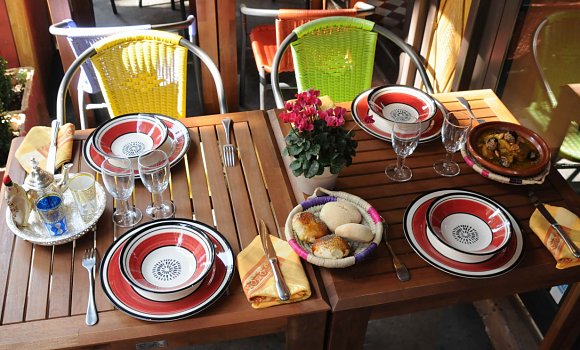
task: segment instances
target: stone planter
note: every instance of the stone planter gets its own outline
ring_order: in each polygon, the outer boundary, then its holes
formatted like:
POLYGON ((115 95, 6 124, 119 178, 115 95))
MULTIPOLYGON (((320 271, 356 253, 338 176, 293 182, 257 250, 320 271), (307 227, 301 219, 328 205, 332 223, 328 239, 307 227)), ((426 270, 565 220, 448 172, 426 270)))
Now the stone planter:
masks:
POLYGON ((314 191, 317 187, 321 187, 329 190, 333 189, 336 183, 339 174, 332 174, 328 166, 323 173, 323 174, 309 178, 307 178, 302 175, 298 177, 295 177, 298 188, 302 193, 308 195, 308 196, 312 195, 314 191))
POLYGON ((10 121, 12 125, 12 129, 19 135, 24 132, 24 126, 26 119, 26 111, 27 113, 32 87, 32 81, 34 74, 34 68, 30 67, 21 67, 17 68, 6 69, 6 75, 13 75, 18 74, 21 72, 25 72, 26 76, 26 82, 24 87, 21 101, 20 108, 16 110, 8 111, 4 117, 10 121))

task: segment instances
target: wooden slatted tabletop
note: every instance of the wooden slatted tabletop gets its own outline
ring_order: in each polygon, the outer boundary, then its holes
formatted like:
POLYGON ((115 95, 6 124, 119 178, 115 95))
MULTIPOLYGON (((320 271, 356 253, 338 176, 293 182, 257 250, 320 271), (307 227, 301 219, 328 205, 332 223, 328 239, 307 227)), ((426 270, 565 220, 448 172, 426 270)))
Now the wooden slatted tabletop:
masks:
MULTIPOLYGON (((211 342, 285 331, 287 348, 322 348, 328 305, 322 298, 312 267, 304 263, 313 293, 311 298, 303 302, 256 310, 252 309, 242 290, 239 275, 235 271, 228 295, 223 296, 209 308, 191 318, 162 324, 137 320, 114 309, 102 291, 97 274, 96 297, 100 321, 93 328, 85 325, 88 288, 87 272, 81 265, 82 254, 86 248, 95 246, 102 255, 115 239, 127 231, 114 226, 111 220, 114 201, 109 197, 105 211, 98 223, 96 232, 87 234, 74 242, 53 247, 37 246, 14 236, 5 223, 6 205, 2 191, 0 205, 0 349, 31 348, 37 349, 111 346, 115 348, 134 348, 136 343, 144 343, 141 347, 166 345, 171 348, 190 344, 211 342)), ((272 234, 282 236, 285 220, 293 205, 291 191, 265 115, 262 111, 228 114, 233 120, 233 136, 240 155, 235 167, 222 168, 221 149, 225 136, 221 123, 222 115, 184 119, 192 141, 185 159, 173 167, 170 191, 177 208, 176 217, 195 219, 213 226, 225 236, 236 254, 251 242, 257 234, 258 221, 263 218, 272 234)), ((89 131, 76 132, 73 155, 74 171, 92 171, 83 159, 81 149, 89 131)), ((22 183, 26 174, 12 155, 23 139, 14 139, 6 171, 15 182, 22 183)), ((135 205, 143 211, 152 198, 140 181, 136 181, 135 205)))
MULTIPOLYGON (((345 269, 321 269, 321 274, 332 310, 327 345, 328 349, 362 349, 368 319, 408 313, 420 310, 532 290, 570 282, 570 291, 542 345, 546 350, 569 347, 579 334, 580 314, 579 294, 580 267, 558 270, 552 257, 527 225, 534 208, 527 197, 528 190, 534 190, 541 199, 550 204, 564 206, 580 215, 580 199, 554 169, 542 185, 518 186, 499 183, 483 177, 468 167, 457 153, 454 159, 460 163, 461 173, 457 177, 445 178, 434 173, 432 165, 436 160, 444 158, 445 152, 440 139, 419 146, 404 162, 413 170, 413 178, 407 183, 393 183, 385 176, 384 169, 388 163, 395 163, 396 157, 390 144, 368 135, 350 120, 346 128, 355 127, 358 143, 357 154, 352 165, 341 172, 335 188, 363 198, 376 208, 390 226, 389 239, 396 253, 410 270, 412 279, 404 283, 397 280, 387 249, 382 244, 369 260, 345 269), (405 238, 403 231, 403 216, 406 208, 415 198, 426 192, 443 188, 467 189, 482 193, 507 207, 517 220, 523 231, 525 246, 524 258, 516 269, 502 276, 480 280, 452 276, 433 267, 415 253, 405 238)), ((518 122, 490 89, 489 90, 442 94, 435 96, 452 112, 463 112, 455 96, 462 95, 469 101, 477 117, 489 121, 498 119, 513 122, 518 122)), ((283 138, 289 130, 289 126, 279 121, 275 111, 270 111, 269 116, 280 149, 284 147, 283 138)), ((295 190, 297 201, 303 200, 304 196, 295 190)))

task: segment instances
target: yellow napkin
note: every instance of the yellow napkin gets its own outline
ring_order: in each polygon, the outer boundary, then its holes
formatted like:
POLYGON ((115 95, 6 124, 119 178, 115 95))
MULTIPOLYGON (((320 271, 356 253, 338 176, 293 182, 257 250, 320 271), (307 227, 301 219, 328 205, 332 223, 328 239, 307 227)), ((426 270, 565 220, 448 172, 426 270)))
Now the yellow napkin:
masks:
POLYGON ((291 295, 289 301, 281 301, 278 296, 274 281, 273 274, 268 261, 265 256, 260 237, 256 235, 256 238, 243 250, 238 254, 237 259, 238 269, 242 283, 243 289, 248 300, 253 308, 264 308, 277 305, 301 301, 310 297, 311 291, 309 283, 301 263, 300 259, 287 242, 276 237, 270 236, 275 250, 283 277, 289 288, 291 295))
MULTIPOLYGON (((550 225, 540 212, 536 209, 532 215, 529 223, 530 227, 533 231, 552 254, 557 262, 556 268, 560 269, 580 265, 580 258, 575 258, 558 234, 550 225)), ((575 214, 564 208, 549 205, 545 205, 546 208, 576 245, 580 247, 580 220, 575 214)))
MULTIPOLYGON (((33 157, 38 161, 41 168, 46 169, 46 161, 51 139, 51 127, 35 126, 28 132, 19 148, 14 155, 21 165, 27 172, 31 171, 30 161, 33 157)), ((57 169, 65 163, 70 161, 72 157, 73 139, 75 128, 73 123, 67 123, 60 127, 57 139, 57 147, 55 169, 57 169)))

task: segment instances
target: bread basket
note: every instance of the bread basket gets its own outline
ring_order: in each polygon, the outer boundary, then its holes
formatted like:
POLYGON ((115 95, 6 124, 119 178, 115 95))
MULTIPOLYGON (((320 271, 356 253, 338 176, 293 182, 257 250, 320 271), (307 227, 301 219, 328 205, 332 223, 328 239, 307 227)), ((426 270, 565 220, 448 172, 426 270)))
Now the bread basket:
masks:
POLYGON ((351 266, 363 260, 368 257, 381 241, 383 226, 381 218, 379 214, 370 204, 358 197, 345 192, 335 191, 331 191, 320 187, 315 190, 313 195, 306 200, 295 207, 288 216, 285 226, 285 231, 286 239, 297 254, 303 259, 314 265, 330 268, 343 268, 351 266), (370 227, 374 237, 372 241, 363 243, 349 241, 352 252, 349 256, 339 259, 328 259, 318 257, 312 254, 311 243, 301 241, 296 235, 292 227, 292 218, 298 213, 305 211, 310 212, 318 216, 324 204, 332 201, 343 201, 348 202, 356 207, 362 215, 362 224, 370 227))

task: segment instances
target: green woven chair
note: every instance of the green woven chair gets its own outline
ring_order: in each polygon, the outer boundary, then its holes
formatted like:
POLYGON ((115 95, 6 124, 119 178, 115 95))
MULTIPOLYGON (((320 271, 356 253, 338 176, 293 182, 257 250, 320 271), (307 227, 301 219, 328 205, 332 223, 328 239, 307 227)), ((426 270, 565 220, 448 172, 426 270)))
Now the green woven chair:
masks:
MULTIPOLYGON (((532 52, 537 71, 541 79, 541 87, 537 92, 535 100, 527 109, 533 120, 545 131, 548 125, 553 110, 557 105, 561 87, 571 83, 580 83, 580 41, 578 37, 580 30, 580 10, 571 10, 551 14, 539 24, 532 39, 532 52)), ((560 152, 563 156, 580 160, 580 133, 578 124, 572 121, 567 135, 560 148, 560 152)))
POLYGON ((321 91, 321 95, 329 95, 334 102, 342 102, 351 101, 361 92, 371 87, 373 69, 377 36, 381 35, 394 43, 404 52, 409 55, 416 67, 422 79, 428 93, 433 93, 433 89, 420 56, 406 43, 392 32, 372 22, 361 18, 343 17, 327 17, 309 22, 295 29, 282 43, 276 53, 273 64, 272 72, 272 86, 277 107, 282 108, 284 103, 279 82, 279 66, 282 57, 287 48, 291 46, 294 63, 298 91, 304 91, 313 88, 321 91))

